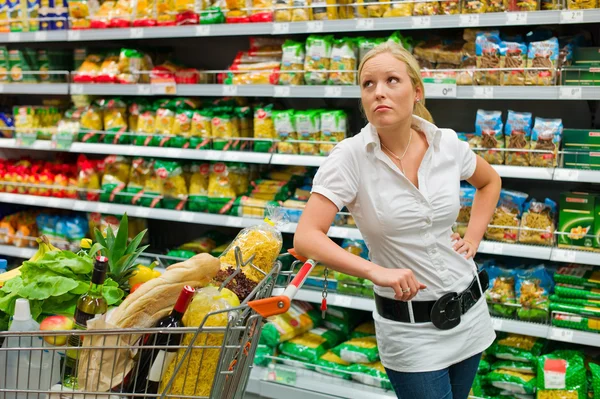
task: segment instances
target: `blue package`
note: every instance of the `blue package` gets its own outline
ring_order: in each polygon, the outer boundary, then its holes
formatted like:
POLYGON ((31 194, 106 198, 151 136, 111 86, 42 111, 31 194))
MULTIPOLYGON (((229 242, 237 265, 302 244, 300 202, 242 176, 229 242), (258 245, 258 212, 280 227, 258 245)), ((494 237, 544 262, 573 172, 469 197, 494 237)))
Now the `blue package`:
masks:
POLYGON ((507 152, 505 161, 506 165, 521 166, 529 166, 529 153, 514 151, 517 149, 529 150, 530 146, 533 118, 532 113, 528 112, 516 112, 509 109, 507 120, 505 127, 505 145, 507 149, 512 149, 507 152))
POLYGON ((14 128, 14 120, 12 116, 8 113, 0 112, 0 134, 5 138, 12 138, 14 132, 12 128, 14 128))
POLYGON ((535 150, 545 150, 545 153, 531 153, 529 162, 531 166, 552 168, 557 166, 558 152, 562 138, 563 130, 563 124, 561 119, 548 119, 536 117, 531 138, 531 148, 535 150))
POLYGON ((364 259, 368 260, 368 249, 366 244, 363 240, 351 239, 344 239, 341 245, 342 248, 347 251, 364 259))
POLYGON ((521 320, 534 321, 547 321, 549 314, 549 296, 552 292, 554 284, 551 276, 543 264, 534 268, 517 271, 516 282, 516 287, 517 303, 522 306, 517 311, 518 316, 521 320))
POLYGON ((68 10, 68 0, 50 0, 51 4, 51 10, 50 15, 53 19, 50 26, 52 30, 64 30, 68 29, 68 21, 69 17, 68 10))
POLYGON ((476 116, 475 133, 476 136, 479 141, 478 147, 487 149, 480 154, 489 164, 504 164, 504 152, 496 149, 502 149, 505 147, 502 117, 502 111, 488 111, 479 109, 476 116))
POLYGON ((486 293, 486 299, 491 314, 504 317, 510 317, 514 315, 516 308, 515 277, 514 271, 496 266, 491 266, 486 268, 489 277, 490 287, 486 293))

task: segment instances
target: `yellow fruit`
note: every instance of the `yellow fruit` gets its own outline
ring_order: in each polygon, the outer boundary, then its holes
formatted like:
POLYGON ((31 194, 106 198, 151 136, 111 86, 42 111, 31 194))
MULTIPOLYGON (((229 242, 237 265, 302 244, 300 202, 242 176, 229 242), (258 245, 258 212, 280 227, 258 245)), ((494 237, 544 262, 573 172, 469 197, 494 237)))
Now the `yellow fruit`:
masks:
POLYGON ((81 248, 84 249, 90 249, 92 245, 92 240, 87 238, 83 238, 80 243, 81 248))
POLYGON ((231 307, 235 307, 240 306, 240 302, 239 299, 235 293, 234 293, 230 290, 226 288, 223 288, 220 293, 220 294, 214 297, 214 299, 221 299, 221 298, 227 301, 231 306, 231 307))
POLYGON ((160 272, 152 270, 151 268, 142 265, 138 265, 136 269, 133 274, 128 281, 130 287, 140 283, 144 283, 160 276, 160 272))

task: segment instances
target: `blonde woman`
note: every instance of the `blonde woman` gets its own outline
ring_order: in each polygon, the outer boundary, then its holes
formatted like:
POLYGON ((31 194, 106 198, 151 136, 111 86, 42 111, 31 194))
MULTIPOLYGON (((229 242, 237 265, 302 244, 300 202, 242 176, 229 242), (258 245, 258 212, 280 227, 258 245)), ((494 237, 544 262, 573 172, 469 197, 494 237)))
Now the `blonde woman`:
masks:
POLYGON ((501 179, 489 164, 471 151, 467 143, 461 142, 453 130, 436 128, 425 106, 424 88, 417 62, 410 53, 397 44, 385 43, 371 50, 364 58, 359 68, 362 107, 369 123, 357 135, 338 144, 318 171, 313 183, 313 191, 296 231, 294 246, 299 253, 328 265, 335 270, 370 280, 375 284, 376 310, 374 314, 380 357, 398 397, 402 399, 466 399, 475 376, 481 353, 493 342, 495 335, 482 293, 487 285, 486 275, 479 275, 473 259, 499 198, 501 179), (371 262, 343 250, 326 235, 336 213, 344 207, 348 207, 369 249, 371 262), (464 239, 452 234, 451 227, 459 212, 459 188, 461 180, 466 180, 477 189, 470 221, 464 239))

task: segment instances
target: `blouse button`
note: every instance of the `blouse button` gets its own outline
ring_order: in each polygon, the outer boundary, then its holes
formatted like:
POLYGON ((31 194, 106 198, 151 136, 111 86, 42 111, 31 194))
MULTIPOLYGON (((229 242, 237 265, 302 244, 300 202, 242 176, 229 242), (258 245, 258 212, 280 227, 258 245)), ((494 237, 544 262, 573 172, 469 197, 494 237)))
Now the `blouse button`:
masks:
POLYGON ((425 221, 426 221, 427 224, 431 224, 432 220, 430 217, 426 217, 425 221))

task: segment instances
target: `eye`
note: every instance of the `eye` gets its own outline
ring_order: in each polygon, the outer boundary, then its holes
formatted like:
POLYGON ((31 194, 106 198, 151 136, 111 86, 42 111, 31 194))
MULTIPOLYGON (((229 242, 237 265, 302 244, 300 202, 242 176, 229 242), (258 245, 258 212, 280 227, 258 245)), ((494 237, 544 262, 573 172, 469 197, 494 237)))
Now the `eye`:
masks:
POLYGON ((389 77, 388 80, 389 83, 393 83, 394 84, 399 82, 399 79, 395 77, 389 77))
POLYGON ((367 80, 363 82, 362 85, 363 88, 367 88, 371 86, 372 86, 372 81, 368 80, 367 80))

